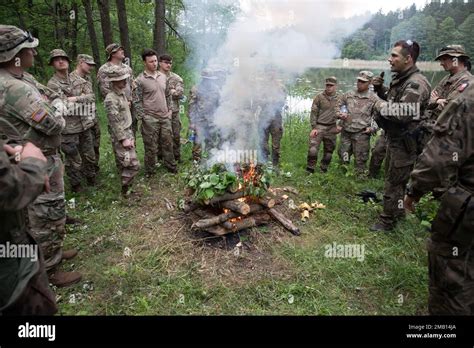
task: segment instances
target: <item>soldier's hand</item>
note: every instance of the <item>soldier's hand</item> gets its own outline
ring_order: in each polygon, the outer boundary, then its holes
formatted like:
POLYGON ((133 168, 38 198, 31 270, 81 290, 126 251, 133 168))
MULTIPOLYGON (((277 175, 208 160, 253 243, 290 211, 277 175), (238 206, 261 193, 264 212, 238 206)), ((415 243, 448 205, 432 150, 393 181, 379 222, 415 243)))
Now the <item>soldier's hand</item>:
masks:
POLYGON ((436 100, 437 105, 438 103, 438 108, 442 109, 441 110, 445 107, 448 102, 447 99, 442 99, 440 98, 436 100))
POLYGON ((317 129, 313 129, 310 133, 310 137, 314 138, 315 137, 318 135, 318 131, 317 129))
POLYGON ((415 205, 414 205, 416 202, 415 198, 405 195, 404 200, 404 208, 406 213, 414 213, 415 211, 415 205))
POLYGON ((14 155, 18 162, 19 162, 24 159, 30 157, 38 159, 46 163, 47 161, 41 150, 33 144, 29 142, 22 146, 16 146, 14 149, 12 146, 5 144, 4 147, 5 151, 10 155, 14 155))
POLYGON ((342 127, 338 125, 336 127, 336 134, 338 134, 342 131, 342 127))
POLYGON ((126 149, 128 150, 133 148, 133 143, 131 139, 126 139, 122 140, 122 146, 126 149))
POLYGON ((75 96, 71 97, 69 97, 67 98, 68 102, 72 102, 73 103, 77 101, 77 97, 75 96))
POLYGON ((437 91, 435 90, 433 90, 430 95, 430 103, 435 103, 439 97, 439 95, 437 91))
POLYGON ((382 87, 384 83, 384 81, 383 77, 379 76, 375 76, 372 80, 371 82, 374 88, 374 89, 378 89, 382 87))
POLYGON ((339 116, 340 119, 345 120, 348 118, 348 113, 340 113, 339 116))

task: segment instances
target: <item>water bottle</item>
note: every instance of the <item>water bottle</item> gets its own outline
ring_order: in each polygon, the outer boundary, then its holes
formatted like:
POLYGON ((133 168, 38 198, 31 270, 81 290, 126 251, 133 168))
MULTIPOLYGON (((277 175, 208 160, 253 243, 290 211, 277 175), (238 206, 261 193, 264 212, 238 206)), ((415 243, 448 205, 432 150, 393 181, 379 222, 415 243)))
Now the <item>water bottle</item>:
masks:
POLYGON ((342 105, 340 109, 341 113, 348 113, 348 110, 346 105, 342 105))
POLYGON ((189 141, 194 142, 196 137, 195 130, 192 130, 189 136, 189 141))

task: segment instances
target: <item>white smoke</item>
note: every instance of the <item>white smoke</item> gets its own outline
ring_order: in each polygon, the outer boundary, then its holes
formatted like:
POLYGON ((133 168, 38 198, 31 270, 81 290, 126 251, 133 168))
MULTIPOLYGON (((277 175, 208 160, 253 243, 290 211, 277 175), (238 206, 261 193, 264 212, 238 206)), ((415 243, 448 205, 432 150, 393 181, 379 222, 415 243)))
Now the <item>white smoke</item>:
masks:
MULTIPOLYGON (((340 53, 336 43, 340 39, 351 34, 371 18, 368 15, 351 19, 338 18, 338 14, 343 13, 346 6, 352 6, 346 2, 334 1, 240 0, 240 10, 235 21, 229 26, 226 38, 221 47, 204 40, 216 40, 216 35, 188 35, 195 47, 216 47, 215 53, 204 52, 210 59, 197 59, 201 69, 203 60, 208 67, 222 67, 228 72, 224 85, 220 89, 220 103, 213 115, 206 115, 208 122, 214 126, 221 140, 214 149, 209 149, 211 154, 210 164, 216 161, 218 153, 223 149, 242 150, 250 150, 257 149, 261 159, 262 132, 275 118, 278 110, 282 108, 285 99, 281 86, 287 83, 310 67, 324 67, 340 53)), ((210 4, 226 5, 233 1, 213 1, 188 1, 194 10, 208 11, 210 4)))

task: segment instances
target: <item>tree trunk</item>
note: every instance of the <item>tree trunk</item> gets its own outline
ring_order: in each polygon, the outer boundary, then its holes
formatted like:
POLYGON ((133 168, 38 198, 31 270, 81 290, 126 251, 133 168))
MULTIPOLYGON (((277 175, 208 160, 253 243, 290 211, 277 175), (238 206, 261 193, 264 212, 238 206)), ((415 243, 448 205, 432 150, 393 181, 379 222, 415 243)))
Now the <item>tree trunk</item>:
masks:
POLYGON ((97 65, 97 68, 101 66, 99 49, 96 32, 95 29, 93 19, 91 1, 89 0, 82 0, 84 7, 86 15, 87 25, 90 41, 92 49, 92 52, 94 60, 97 65))
POLYGON ((72 9, 74 16, 72 19, 71 39, 70 48, 71 59, 73 62, 76 58, 78 53, 77 45, 78 31, 78 27, 79 9, 76 1, 74 1, 72 5, 72 9))
POLYGON ((125 0, 116 0, 117 9, 118 13, 118 21, 120 34, 121 44, 123 46, 125 55, 128 60, 129 66, 132 67, 131 52, 128 27, 126 7, 125 0))
POLYGON ((160 55, 165 53, 166 48, 165 37, 165 0, 155 0, 155 23, 153 33, 153 47, 156 52, 160 55))
POLYGON ((101 21, 101 25, 103 37, 104 47, 106 47, 110 44, 113 43, 113 37, 111 24, 110 17, 110 11, 109 4, 108 0, 97 0, 97 2, 99 9, 101 21))

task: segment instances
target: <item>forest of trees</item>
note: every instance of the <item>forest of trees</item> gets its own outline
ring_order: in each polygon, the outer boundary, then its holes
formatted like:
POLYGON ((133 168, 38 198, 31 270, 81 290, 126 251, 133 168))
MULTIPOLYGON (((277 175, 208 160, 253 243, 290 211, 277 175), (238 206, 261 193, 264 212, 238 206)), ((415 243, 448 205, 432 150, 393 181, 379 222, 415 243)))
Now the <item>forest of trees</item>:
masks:
POLYGON ((404 39, 417 40, 421 46, 420 60, 430 60, 434 59, 439 49, 445 45, 454 43, 463 44, 468 52, 472 54, 474 50, 474 1, 454 0, 441 3, 440 0, 433 0, 421 9, 417 10, 414 4, 410 7, 396 12, 392 11, 386 14, 379 12, 372 17, 365 25, 350 37, 343 41, 341 57, 352 59, 386 59, 388 50, 397 40, 404 39))
POLYGON ((141 65, 140 55, 143 49, 150 47, 161 53, 167 52, 174 57, 174 69, 185 78, 192 72, 186 66, 187 59, 192 55, 192 40, 188 39, 200 35, 214 35, 224 38, 226 30, 236 14, 238 7, 238 1, 228 2, 224 5, 208 5, 206 0, 189 1, 187 6, 184 0, 40 0, 2 0, 0 4, 0 23, 14 25, 30 31, 40 42, 34 68, 30 71, 41 80, 47 80, 53 73, 52 68, 47 65, 49 52, 55 48, 63 48, 74 61, 78 53, 86 53, 92 55, 97 64, 103 64, 106 60, 105 47, 112 42, 120 42, 124 48, 126 56, 130 58, 130 65, 141 65), (201 4, 205 5, 205 13, 189 11, 184 9, 201 4))

